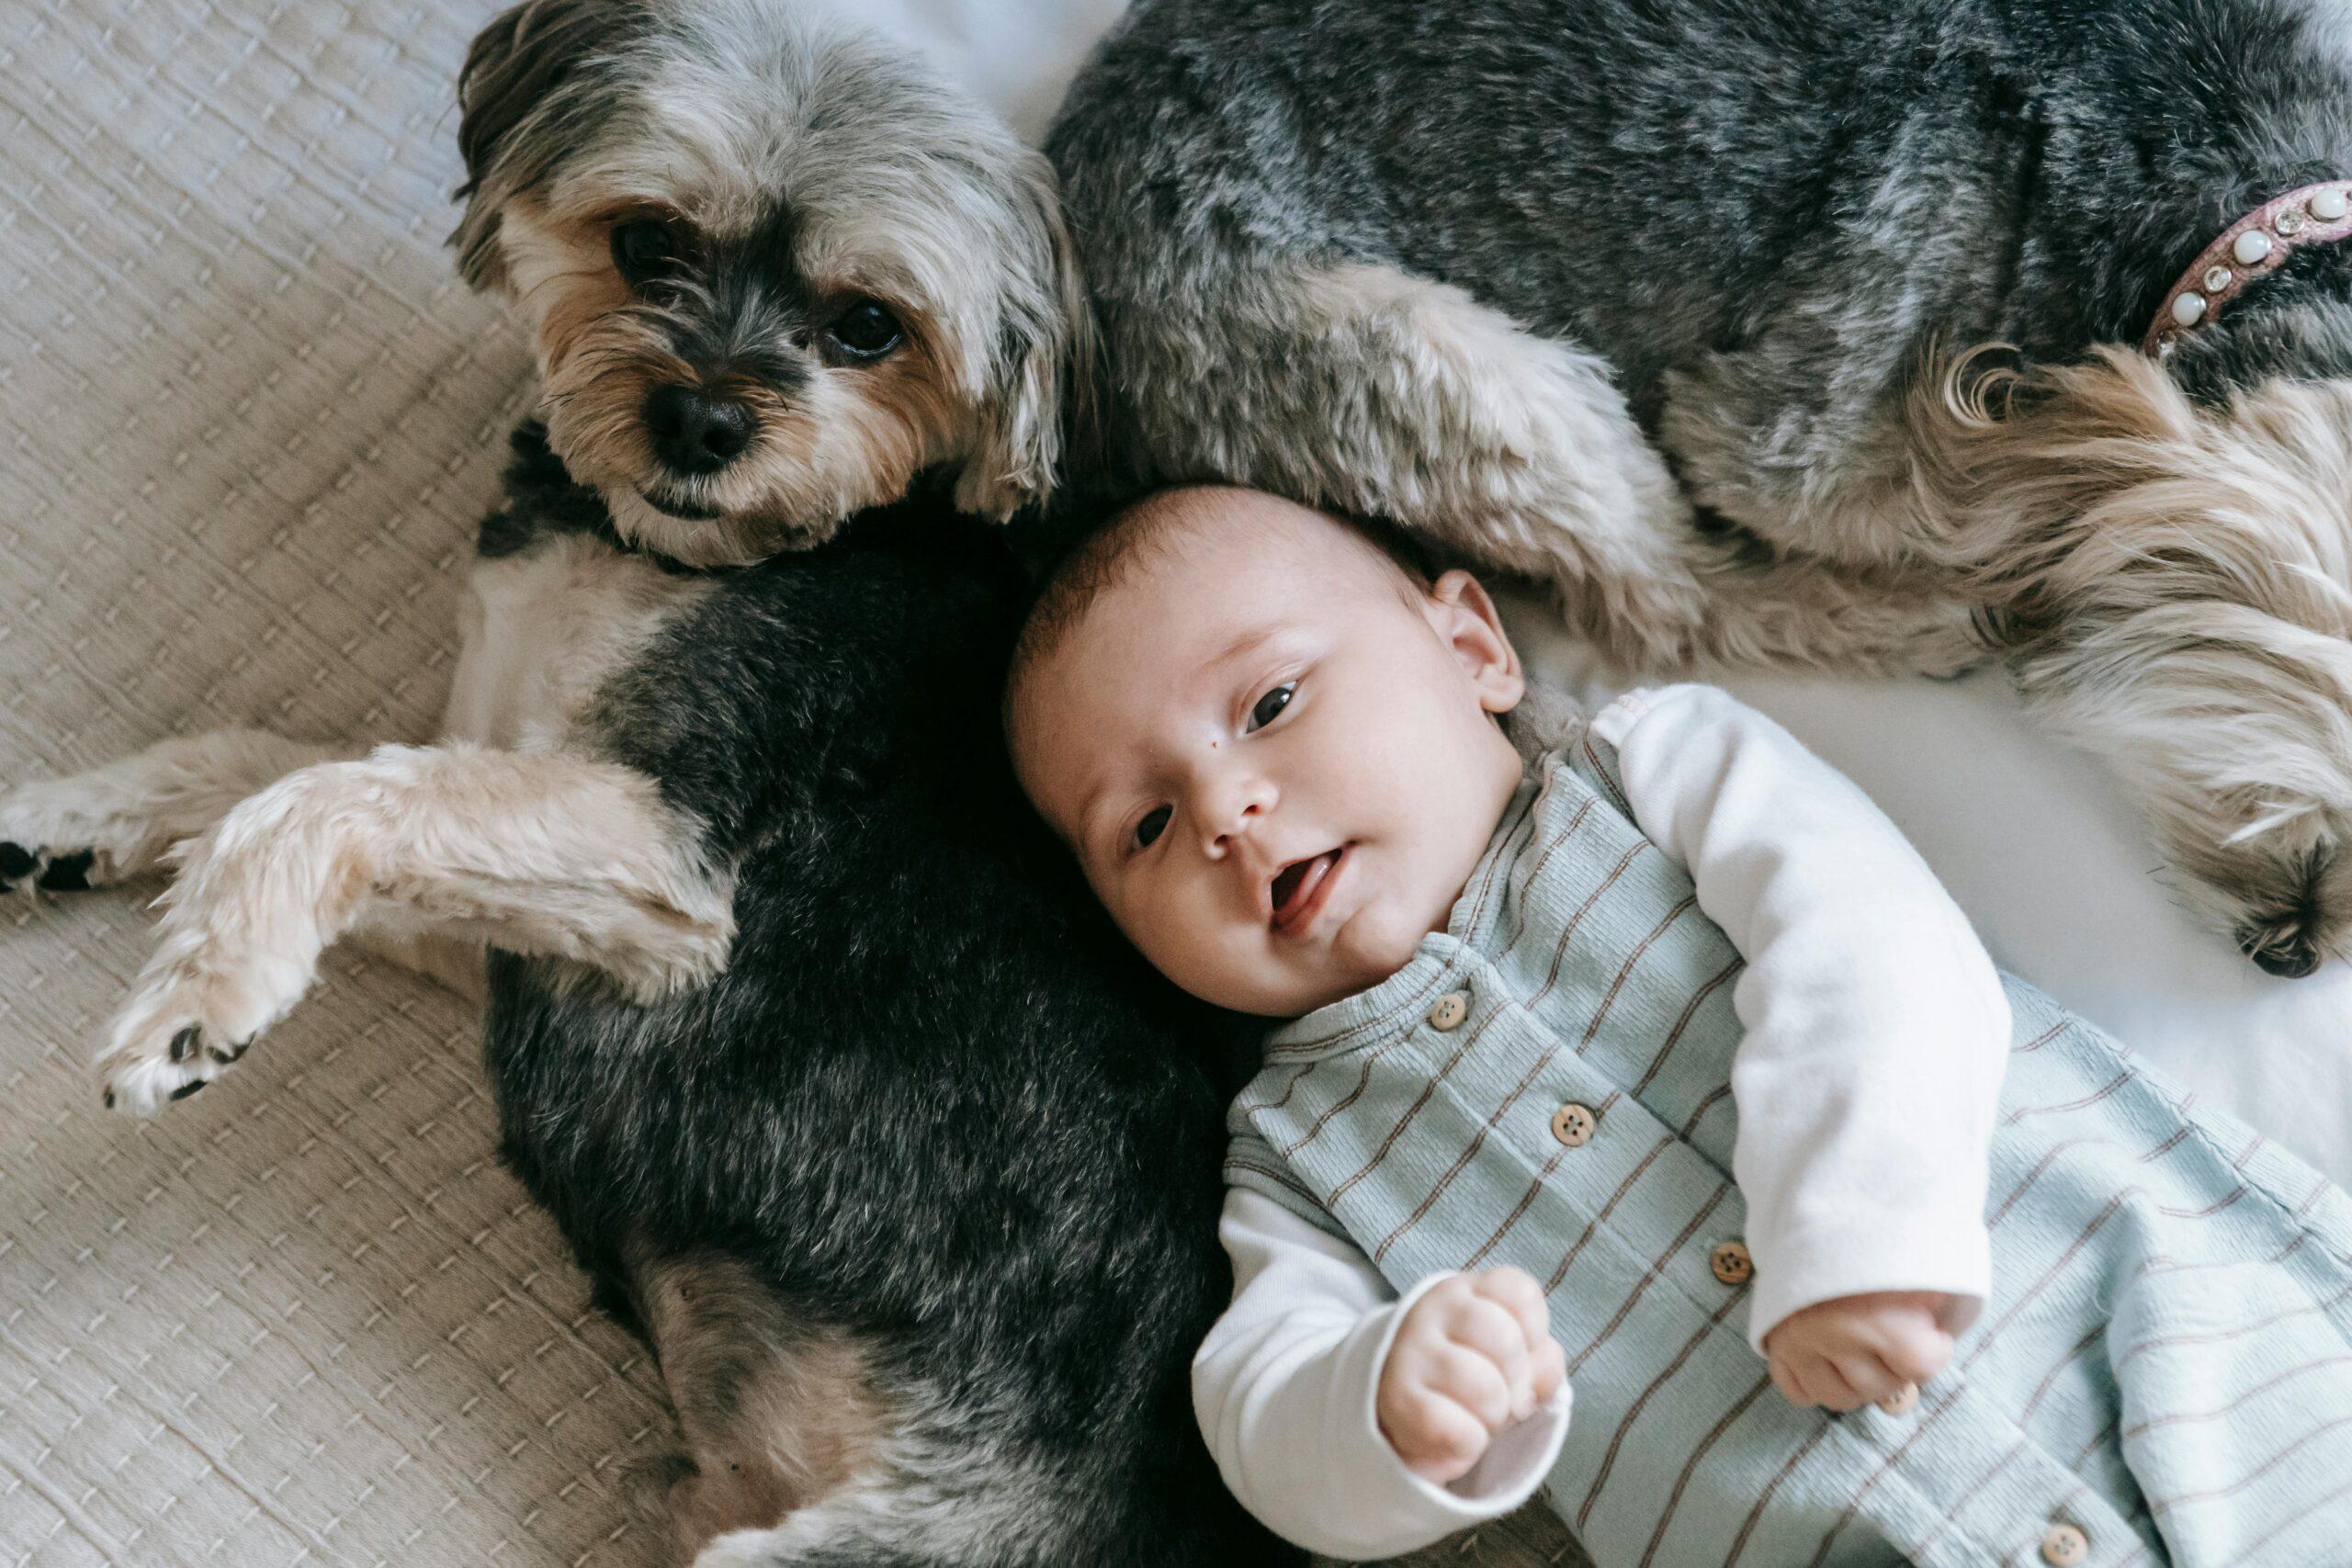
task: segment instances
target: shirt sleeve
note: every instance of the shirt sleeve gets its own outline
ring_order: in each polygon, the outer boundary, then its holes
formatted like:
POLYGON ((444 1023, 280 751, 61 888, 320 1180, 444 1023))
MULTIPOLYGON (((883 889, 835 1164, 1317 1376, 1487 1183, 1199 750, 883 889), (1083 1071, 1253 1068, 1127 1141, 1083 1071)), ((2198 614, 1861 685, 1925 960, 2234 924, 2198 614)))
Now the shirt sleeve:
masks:
POLYGON ((1614 745, 1627 799, 1642 831, 1690 870, 1701 908, 1723 929, 1747 963, 1733 999, 1746 1033, 1732 1071, 1738 1123, 1733 1170, 1747 1207, 1746 1242, 1756 1267, 1748 1336, 1754 1348, 1790 1314, 1824 1301, 1871 1292, 1917 1289, 1957 1298, 1944 1325, 1956 1334, 1975 1318, 1990 1286, 1990 1246, 1984 1217, 1991 1138, 2011 1034, 2007 1001, 1991 961, 1966 919, 1917 853, 1861 791, 1768 718, 1717 689, 1688 684, 1622 697, 1594 719, 1594 735, 1614 745))
POLYGON ((1215 1325, 1193 1364, 1194 1402, 1205 1438, 1227 1484, 1249 1511, 1277 1534, 1308 1550, 1356 1562, 1396 1555, 1506 1513, 1526 1501, 1555 1463, 1566 1428, 1569 1401, 1566 1388, 1528 1419, 1500 1434, 1475 1469, 1449 1485, 1438 1485, 1409 1472, 1378 1429, 1374 1405, 1379 1373, 1405 1312, 1448 1274, 1430 1275, 1400 1298, 1362 1252, 1256 1192, 1230 1190, 1219 1235, 1232 1259, 1236 1289, 1233 1303, 1215 1325))

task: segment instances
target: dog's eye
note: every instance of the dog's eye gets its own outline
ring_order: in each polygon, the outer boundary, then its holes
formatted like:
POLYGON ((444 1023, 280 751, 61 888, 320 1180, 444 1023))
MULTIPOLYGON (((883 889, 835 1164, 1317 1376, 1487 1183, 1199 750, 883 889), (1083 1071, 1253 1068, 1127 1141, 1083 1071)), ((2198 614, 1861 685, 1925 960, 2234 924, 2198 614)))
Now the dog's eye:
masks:
POLYGON ((639 287, 669 272, 678 258, 680 246, 671 225, 657 220, 642 219, 624 222, 613 228, 610 243, 615 265, 630 286, 639 287))
POLYGON ((899 323, 888 309, 868 298, 854 302, 829 324, 824 333, 831 345, 851 362, 868 362, 878 359, 899 345, 904 336, 899 323))

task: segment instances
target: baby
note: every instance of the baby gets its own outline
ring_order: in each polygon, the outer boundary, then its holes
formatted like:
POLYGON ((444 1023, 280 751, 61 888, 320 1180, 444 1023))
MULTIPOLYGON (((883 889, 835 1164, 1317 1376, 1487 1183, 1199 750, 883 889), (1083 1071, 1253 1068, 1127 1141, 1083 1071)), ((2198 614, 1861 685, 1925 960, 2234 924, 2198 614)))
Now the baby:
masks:
POLYGON ((1541 1486, 1599 1565, 2342 1563, 2352 1507, 2352 1203, 2245 1128, 2199 1117, 2097 1032, 1996 975, 1966 922, 1897 831, 1845 780, 1724 693, 1689 686, 1621 699, 1586 724, 1529 690, 1491 602, 1465 572, 1426 578, 1361 530, 1267 495, 1204 488, 1151 497, 1088 538, 1046 586, 1023 638, 1006 700, 1019 774, 1126 934, 1171 979, 1214 1003, 1283 1020, 1235 1111, 1223 1231, 1237 1292, 1194 1366, 1203 1428, 1236 1493, 1273 1529, 1306 1546, 1353 1559, 1400 1552, 1511 1508, 1541 1486))

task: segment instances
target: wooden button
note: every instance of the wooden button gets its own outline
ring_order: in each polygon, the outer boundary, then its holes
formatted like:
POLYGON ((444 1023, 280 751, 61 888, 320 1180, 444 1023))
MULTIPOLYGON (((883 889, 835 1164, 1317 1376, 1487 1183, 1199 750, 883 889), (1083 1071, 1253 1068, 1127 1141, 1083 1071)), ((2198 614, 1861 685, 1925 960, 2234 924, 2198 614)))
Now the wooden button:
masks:
POLYGON ((1469 1015, 1469 999, 1466 991, 1453 991, 1440 998, 1427 1016, 1430 1025, 1441 1032, 1450 1032, 1458 1027, 1469 1015))
POLYGON ((1563 1106, 1554 1113, 1550 1123, 1553 1135, 1561 1144, 1569 1147, 1580 1147, 1589 1140, 1597 1127, 1597 1116, 1589 1107, 1574 1102, 1563 1106))
POLYGON ((2089 1540, 2083 1530, 2071 1524, 2053 1524, 2044 1536, 2041 1547, 2041 1556, 2051 1568, 2073 1568, 2086 1562, 2089 1554, 2089 1540))
POLYGON ((1878 1407, 1887 1415, 1896 1416, 1908 1415, 1917 1407, 1920 1392, 1915 1383, 1906 1382, 1877 1402, 1878 1407))
POLYGON ((1716 1245, 1710 1253, 1710 1267, 1715 1278, 1725 1285, 1744 1284, 1752 1277, 1753 1264, 1747 1248, 1738 1240, 1727 1240, 1716 1245))

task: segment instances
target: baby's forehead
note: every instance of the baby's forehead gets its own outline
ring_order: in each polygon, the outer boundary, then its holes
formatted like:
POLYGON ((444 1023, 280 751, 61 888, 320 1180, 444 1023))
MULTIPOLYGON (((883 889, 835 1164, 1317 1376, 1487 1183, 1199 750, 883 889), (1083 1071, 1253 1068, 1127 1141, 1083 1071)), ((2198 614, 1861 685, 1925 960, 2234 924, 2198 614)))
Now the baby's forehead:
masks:
POLYGON ((1107 576, 1078 609, 1067 644, 1081 647, 1090 654, 1169 664, 1202 660, 1204 648, 1241 635, 1347 615, 1356 607, 1392 598, 1401 577, 1377 551, 1355 540, 1342 526, 1313 518, 1309 527, 1279 514, 1238 510, 1214 524, 1164 536, 1107 576))
POLYGON ((1120 557, 1102 576, 1105 589, 1125 582, 1228 601, 1241 598, 1244 589, 1263 584, 1285 588, 1306 581, 1335 589, 1402 580, 1403 572, 1380 547, 1350 522, 1258 491, 1204 488, 1172 493, 1136 518, 1120 557))
POLYGON ((1110 667, 1119 671, 1124 694, 1133 699, 1138 673, 1175 682, 1190 676, 1232 641, 1347 615, 1360 601, 1394 600, 1412 581, 1380 547, 1343 522, 1263 492, 1205 486, 1162 492, 1124 512, 1098 536, 1080 545, 1040 598, 1015 656, 1011 716, 1017 727, 1046 717, 1023 699, 1049 690, 1065 701, 1110 667))

